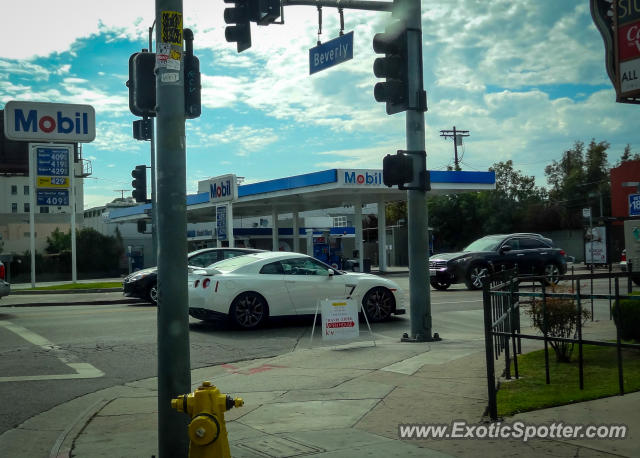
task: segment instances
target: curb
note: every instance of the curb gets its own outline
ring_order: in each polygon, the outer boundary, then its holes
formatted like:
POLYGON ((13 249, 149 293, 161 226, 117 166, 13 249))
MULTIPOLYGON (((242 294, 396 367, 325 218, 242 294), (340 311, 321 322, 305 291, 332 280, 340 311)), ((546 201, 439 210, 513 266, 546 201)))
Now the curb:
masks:
POLYGON ((104 300, 80 301, 62 303, 48 302, 36 302, 17 304, 4 304, 0 303, 0 309, 4 308, 23 307, 57 306, 66 306, 89 305, 104 305, 127 304, 133 305, 138 304, 147 306, 151 306, 153 305, 140 299, 130 298, 122 298, 124 299, 104 300))
POLYGON ((41 290, 19 289, 15 289, 11 290, 11 295, 35 295, 62 294, 87 294, 92 293, 115 292, 122 292, 124 288, 118 287, 113 288, 84 289, 72 289, 50 290, 41 290))

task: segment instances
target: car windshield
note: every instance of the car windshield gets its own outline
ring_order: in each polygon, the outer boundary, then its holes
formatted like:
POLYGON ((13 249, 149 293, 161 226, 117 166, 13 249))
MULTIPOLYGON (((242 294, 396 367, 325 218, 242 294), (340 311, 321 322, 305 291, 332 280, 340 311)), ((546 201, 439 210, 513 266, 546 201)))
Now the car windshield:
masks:
POLYGON ((484 237, 473 242, 462 250, 466 252, 483 251, 495 251, 498 247, 503 237, 499 237, 487 236, 489 237, 484 237))
POLYGON ((253 256, 249 255, 242 255, 223 260, 213 264, 210 267, 222 272, 228 272, 236 270, 236 269, 253 262, 257 259, 253 256))

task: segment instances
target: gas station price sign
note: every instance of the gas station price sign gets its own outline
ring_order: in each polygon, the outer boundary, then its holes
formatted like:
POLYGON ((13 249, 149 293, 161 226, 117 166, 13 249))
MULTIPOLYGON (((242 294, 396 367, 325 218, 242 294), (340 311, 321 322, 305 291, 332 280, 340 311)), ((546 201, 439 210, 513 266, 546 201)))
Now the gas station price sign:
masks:
POLYGON ((37 148, 37 176, 41 176, 60 177, 69 176, 69 150, 65 148, 37 148))

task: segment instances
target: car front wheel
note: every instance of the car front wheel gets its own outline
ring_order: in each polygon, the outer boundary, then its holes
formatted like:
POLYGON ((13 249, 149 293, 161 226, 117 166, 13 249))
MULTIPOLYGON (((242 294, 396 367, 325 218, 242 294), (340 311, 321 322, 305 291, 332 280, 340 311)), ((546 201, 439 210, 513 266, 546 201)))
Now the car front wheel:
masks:
POLYGON ((266 300, 260 295, 254 292, 246 292, 238 296, 234 301, 230 310, 230 317, 232 322, 237 326, 243 329, 254 329, 264 324, 268 316, 268 306, 266 300))
POLYGON ((449 288, 451 284, 450 282, 443 281, 435 279, 431 279, 430 282, 431 285, 434 289, 443 291, 449 288))
POLYGON ((489 271, 487 266, 477 264, 472 266, 468 271, 465 284, 468 289, 473 290, 481 289, 483 285, 481 280, 485 277, 489 275, 489 271))
POLYGON ((391 291, 382 287, 376 287, 367 292, 362 301, 362 305, 368 319, 373 322, 383 321, 389 318, 393 312, 395 305, 395 299, 391 291))

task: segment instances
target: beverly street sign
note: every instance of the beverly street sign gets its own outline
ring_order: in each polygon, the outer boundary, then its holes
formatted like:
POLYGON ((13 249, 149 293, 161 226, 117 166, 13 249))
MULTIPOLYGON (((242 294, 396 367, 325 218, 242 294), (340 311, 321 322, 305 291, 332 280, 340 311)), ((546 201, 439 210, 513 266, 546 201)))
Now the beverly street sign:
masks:
POLYGON ((309 64, 310 74, 312 74, 325 69, 346 61, 353 58, 353 31, 310 49, 309 52, 309 64))

